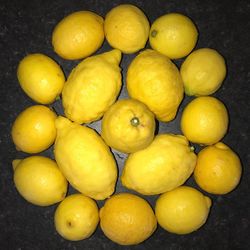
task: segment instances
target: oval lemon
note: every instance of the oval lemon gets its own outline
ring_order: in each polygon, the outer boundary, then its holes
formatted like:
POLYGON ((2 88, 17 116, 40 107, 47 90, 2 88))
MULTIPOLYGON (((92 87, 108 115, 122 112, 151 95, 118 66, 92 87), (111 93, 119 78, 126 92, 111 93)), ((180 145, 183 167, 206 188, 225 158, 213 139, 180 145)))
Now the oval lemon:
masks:
POLYGON ((60 67, 54 60, 47 56, 39 53, 31 54, 24 57, 20 62, 18 66, 17 72, 17 76, 21 87, 27 95, 37 103, 45 104, 49 104, 55 101, 55 100, 61 93, 64 85, 65 79, 63 71, 60 67))
POLYGON ((52 44, 56 53, 63 58, 71 60, 81 59, 91 55, 98 50, 101 46, 104 40, 104 32, 103 23, 104 21, 102 17, 93 12, 89 11, 78 11, 70 14, 62 19, 56 26, 53 31, 52 36, 52 44))

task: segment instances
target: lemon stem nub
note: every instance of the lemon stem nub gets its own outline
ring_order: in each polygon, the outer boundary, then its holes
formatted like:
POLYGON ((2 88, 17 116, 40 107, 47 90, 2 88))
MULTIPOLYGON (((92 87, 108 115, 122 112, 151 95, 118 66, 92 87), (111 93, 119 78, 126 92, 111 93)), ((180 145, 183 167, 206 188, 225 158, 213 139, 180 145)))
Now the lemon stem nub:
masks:
POLYGON ((157 35, 157 31, 155 30, 154 29, 151 33, 151 36, 154 37, 157 35))
POLYGON ((137 117, 133 117, 130 122, 132 126, 133 126, 137 127, 140 123, 140 121, 137 117))
POLYGON ((195 148, 194 146, 191 146, 190 149, 191 152, 194 152, 195 148))

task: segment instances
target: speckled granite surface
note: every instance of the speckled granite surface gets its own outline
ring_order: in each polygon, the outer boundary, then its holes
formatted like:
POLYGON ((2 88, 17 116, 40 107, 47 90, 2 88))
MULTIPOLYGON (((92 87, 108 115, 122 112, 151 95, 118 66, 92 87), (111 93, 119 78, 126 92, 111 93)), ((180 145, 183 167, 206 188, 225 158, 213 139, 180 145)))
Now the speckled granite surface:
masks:
MULTIPOLYGON (((59 249, 105 249, 109 250, 126 249, 138 250, 149 249, 250 249, 249 237, 250 223, 250 164, 249 141, 250 106, 249 102, 250 92, 250 46, 250 2, 246 0, 228 1, 189 0, 177 1, 170 0, 144 1, 128 1, 74 0, 68 1, 60 0, 6 1, 0 0, 0 7, 0 117, 0 249, 32 250, 59 249), (210 216, 205 226, 196 232, 184 236, 180 236, 168 233, 159 227, 152 237, 140 245, 128 247, 119 246, 109 240, 104 236, 99 227, 91 238, 78 242, 72 242, 64 240, 56 233, 53 223, 53 215, 57 205, 44 208, 31 205, 19 196, 13 184, 11 162, 16 157, 23 157, 27 155, 16 151, 10 136, 11 125, 17 115, 25 108, 34 104, 22 91, 18 84, 16 76, 16 68, 18 63, 26 54, 38 52, 47 54, 61 64, 67 76, 71 69, 76 65, 78 61, 66 61, 60 58, 53 52, 51 44, 51 33, 56 23, 67 14, 79 10, 92 10, 103 16, 113 7, 120 3, 135 3, 144 11, 151 22, 159 16, 169 12, 179 12, 190 16, 196 23, 200 33, 197 48, 208 47, 217 49, 227 59, 228 74, 222 88, 214 95, 224 102, 229 110, 230 118, 230 125, 228 133, 223 140, 239 154, 243 164, 243 178, 238 188, 232 193, 222 196, 216 196, 208 195, 214 200, 210 216)), ((180 133, 179 120, 184 106, 189 102, 191 98, 185 98, 180 108, 177 118, 172 122, 165 124, 160 124, 159 131, 164 132, 180 133)), ((125 76, 127 67, 133 56, 124 55, 121 65, 125 76)), ((126 155, 113 151, 121 171, 126 155)), ((58 113, 62 113, 60 101, 52 105, 58 113)), ((118 181, 117 192, 127 191, 118 181)), ((41 154, 53 157, 52 148, 41 154)), ((100 51, 106 51, 111 48, 105 42, 100 51)), ((147 198, 154 207, 156 196, 147 198)), ((99 131, 100 127, 100 122, 90 125, 99 131)), ((192 178, 186 184, 197 187, 192 178)), ((125 85, 120 98, 127 96, 125 85)), ((180 66, 181 60, 175 62, 180 66)), ((71 187, 69 193, 75 192, 71 187)), ((99 207, 104 203, 99 202, 99 207)))

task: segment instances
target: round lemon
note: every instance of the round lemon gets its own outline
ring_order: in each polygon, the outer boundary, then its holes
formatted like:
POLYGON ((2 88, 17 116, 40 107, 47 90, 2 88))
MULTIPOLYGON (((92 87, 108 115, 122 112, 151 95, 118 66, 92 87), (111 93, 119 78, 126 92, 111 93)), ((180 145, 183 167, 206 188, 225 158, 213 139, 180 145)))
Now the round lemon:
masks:
POLYGON ((102 120, 101 131, 101 135, 104 140, 106 144, 115 149, 125 153, 131 153, 137 151, 146 147, 151 143, 154 137, 155 127, 155 123, 154 114, 148 109, 146 105, 136 100, 132 99, 122 99, 124 100, 119 100, 108 109, 104 115, 102 120))
POLYGON ((160 195, 156 202, 155 211, 156 216, 157 220, 161 227, 169 232, 177 234, 187 234, 192 232, 200 228, 206 222, 208 215, 210 211, 211 203, 211 199, 195 189, 187 186, 182 186, 173 190, 160 195))
POLYGON ((107 237, 111 240, 121 245, 133 245, 138 244, 144 241, 151 236, 157 227, 157 223, 155 215, 152 208, 147 202, 147 201, 140 197, 132 194, 126 193, 121 193, 112 196, 106 201, 104 205, 100 210, 100 225, 102 230, 107 237))
POLYGON ((224 58, 219 54, 216 50, 208 48, 204 48, 193 51, 185 60, 181 66, 180 72, 184 83, 185 93, 190 96, 194 95, 199 96, 204 95, 208 95, 212 94, 217 91, 220 87, 226 75, 226 67, 224 58))
POLYGON ((54 154, 58 165, 64 175, 72 186, 77 190, 85 195, 97 200, 102 200, 110 196, 114 192, 117 179, 117 166, 114 157, 107 146, 99 135, 92 129, 72 122, 66 118, 60 117, 56 120, 57 136, 54 148, 54 154))
POLYGON ((125 163, 121 178, 122 184, 126 187, 145 195, 156 195, 173 189, 181 185, 189 178, 193 171, 196 163, 196 156, 192 148, 190 148, 187 140, 184 136, 169 134, 162 134, 156 136, 152 143, 144 149, 131 154, 130 154, 125 163))
POLYGON ((141 49, 144 48, 146 43, 148 39, 150 26, 146 16, 139 8, 133 5, 129 4, 123 4, 115 7, 108 12, 105 18, 104 25, 105 36, 109 44, 114 48, 116 48, 127 54, 136 52, 141 49))
POLYGON ((192 20, 186 16, 178 13, 170 13, 162 16, 158 18, 152 23, 150 31, 149 40, 151 47, 156 50, 172 59, 176 59, 181 58, 187 55, 192 51, 196 44, 198 37, 198 32, 196 27, 192 20))
POLYGON ((59 169, 55 161, 43 156, 31 156, 21 160, 17 159, 13 161, 14 177, 14 182, 17 189, 21 196, 29 202, 36 205, 43 206, 48 206, 59 202, 64 199, 67 191, 67 181, 59 169))
POLYGON ((89 123, 97 120, 101 118, 106 110, 114 103, 117 98, 120 91, 122 82, 121 75, 121 70, 119 66, 121 58, 121 52, 115 49, 108 52, 87 58, 77 65, 70 74, 65 84, 62 94, 62 99, 65 115, 74 122, 80 123, 89 123))
POLYGON ((93 12, 89 11, 79 11, 71 14, 63 18, 56 26, 53 31, 52 36, 52 44, 56 53, 60 56, 65 59, 74 60, 84 58, 92 54, 98 50, 101 46, 104 40, 104 30, 103 25, 104 21, 102 17, 93 12))
POLYGON ((36 102, 43 104, 49 104, 55 101, 55 100, 61 93, 64 85, 65 79, 63 71, 60 67, 54 60, 47 56, 42 54, 37 53, 35 54, 30 54, 24 57, 20 62, 18 66, 17 72, 17 76, 21 87, 28 96, 36 102))
POLYGON ((60 203, 55 212, 54 218, 54 222, 56 230, 62 237, 68 240, 75 241, 82 240, 87 238, 91 236, 94 232, 98 224, 99 220, 99 213, 97 205, 92 199, 88 197, 81 194, 73 194, 68 196, 60 203))
POLYGON ((42 105, 35 105, 27 108, 19 114, 13 124, 11 132, 12 138, 15 145, 17 149, 27 153, 38 153, 47 149, 53 144, 56 137, 56 132, 55 121, 57 117, 55 113, 47 107, 42 105))
POLYGON ((191 101, 184 109, 181 119, 181 129, 183 133, 189 141, 200 144, 206 145, 210 145, 216 143, 222 139, 226 133, 228 128, 228 113, 226 108, 223 103, 214 97, 205 96, 203 97, 198 97, 191 101))
POLYGON ((242 169, 240 160, 236 153, 231 150, 228 146, 221 142, 214 145, 206 147, 200 151, 198 155, 197 162, 194 173, 194 177, 197 184, 204 190, 209 193, 220 195, 222 194, 226 194, 234 190, 239 183, 241 177, 242 169))
POLYGON ((169 58, 156 51, 147 49, 142 52, 134 58, 128 68, 127 75, 127 87, 128 93, 131 97, 140 101, 147 105, 150 110, 155 114, 158 120, 165 122, 173 120, 175 118, 177 110, 183 98, 184 91, 183 84, 178 68, 173 64, 169 58))

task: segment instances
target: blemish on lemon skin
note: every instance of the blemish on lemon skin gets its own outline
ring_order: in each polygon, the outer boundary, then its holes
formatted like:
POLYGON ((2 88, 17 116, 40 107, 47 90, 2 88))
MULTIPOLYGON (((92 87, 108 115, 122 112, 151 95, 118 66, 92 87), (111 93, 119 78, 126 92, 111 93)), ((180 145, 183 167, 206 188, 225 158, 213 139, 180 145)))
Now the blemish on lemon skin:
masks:
POLYGON ((67 227, 72 227, 73 226, 71 221, 67 221, 67 223, 66 221, 67 227))
POLYGON ((151 33, 151 37, 156 37, 156 36, 158 32, 155 30, 154 29, 151 33))
POLYGON ((135 117, 133 117, 130 122, 132 126, 137 127, 139 124, 140 126, 140 122, 139 118, 135 117))

